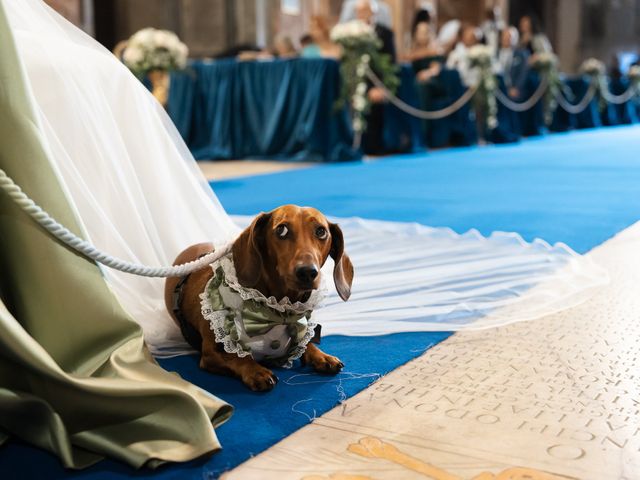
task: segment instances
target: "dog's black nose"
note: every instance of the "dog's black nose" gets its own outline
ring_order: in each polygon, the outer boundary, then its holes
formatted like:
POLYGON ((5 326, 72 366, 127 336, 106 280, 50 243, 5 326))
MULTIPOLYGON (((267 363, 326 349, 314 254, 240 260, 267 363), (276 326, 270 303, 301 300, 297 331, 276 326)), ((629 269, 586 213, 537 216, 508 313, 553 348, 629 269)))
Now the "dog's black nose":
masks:
POLYGON ((297 269, 295 271, 298 280, 304 284, 311 284, 315 279, 318 275, 319 272, 317 267, 314 265, 302 265, 295 268, 297 269))

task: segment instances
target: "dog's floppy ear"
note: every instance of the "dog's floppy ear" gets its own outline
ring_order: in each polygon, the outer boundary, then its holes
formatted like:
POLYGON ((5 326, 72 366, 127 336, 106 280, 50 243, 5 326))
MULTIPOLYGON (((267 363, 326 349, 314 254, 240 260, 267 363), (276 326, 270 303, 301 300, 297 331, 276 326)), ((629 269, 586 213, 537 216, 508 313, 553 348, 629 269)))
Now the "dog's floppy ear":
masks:
POLYGON ((271 213, 260 213, 253 221, 249 227, 247 227, 235 241, 232 248, 232 252, 237 275, 239 281, 243 286, 252 287, 256 285, 260 278, 262 264, 263 260, 264 242, 264 230, 271 216, 271 213))
POLYGON ((334 281, 338 294, 344 301, 348 300, 351 294, 351 289, 354 273, 354 269, 350 259, 344 250, 344 239, 342 231, 337 224, 330 223, 329 226, 332 242, 330 255, 333 259, 335 264, 333 274, 334 281))

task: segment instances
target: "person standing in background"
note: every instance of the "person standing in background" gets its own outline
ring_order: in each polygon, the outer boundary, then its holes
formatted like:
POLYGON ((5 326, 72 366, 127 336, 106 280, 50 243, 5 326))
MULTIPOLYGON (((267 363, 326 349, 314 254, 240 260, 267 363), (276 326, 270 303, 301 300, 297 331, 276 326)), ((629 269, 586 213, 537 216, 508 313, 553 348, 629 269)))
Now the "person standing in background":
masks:
POLYGON ((447 68, 459 70, 458 71, 464 84, 469 87, 477 83, 478 76, 478 72, 471 68, 468 54, 468 50, 479 42, 479 31, 476 26, 469 24, 463 24, 460 29, 457 43, 455 47, 448 56, 446 64, 447 68))
POLYGON ((410 52, 405 56, 405 60, 411 62, 415 72, 417 81, 423 83, 428 81, 439 74, 441 69, 442 64, 445 60, 442 49, 437 42, 432 32, 430 24, 425 21, 421 21, 414 24, 412 32, 412 44, 410 52))
POLYGON ((485 11, 485 21, 481 24, 480 29, 482 31, 483 43, 490 47, 494 55, 497 55, 500 44, 500 33, 504 28, 504 23, 501 18, 499 7, 495 7, 489 8, 485 11))
POLYGON ((554 51, 549 40, 546 35, 542 32, 537 17, 530 15, 524 15, 519 22, 520 47, 529 51, 531 55, 542 53, 548 53, 554 51))
POLYGON ((293 43, 292 39, 287 35, 281 34, 276 36, 274 40, 273 51, 275 57, 283 59, 292 58, 297 57, 298 54, 293 43))
POLYGON ((331 41, 330 34, 330 29, 326 17, 315 15, 310 17, 309 34, 312 46, 303 49, 302 56, 308 58, 328 58, 339 59, 342 53, 341 47, 335 43, 331 41))
MULTIPOLYGON (((389 6, 386 2, 379 0, 370 0, 372 10, 374 13, 374 19, 375 23, 383 26, 390 30, 394 29, 393 28, 391 11, 389 6)), ((357 18, 357 5, 359 0, 347 0, 343 2, 340 17, 339 23, 344 23, 353 20, 357 18)))
POLYGON ((513 98, 519 98, 523 90, 527 77, 529 69, 528 62, 530 54, 528 50, 518 47, 519 39, 518 31, 513 25, 501 31, 500 46, 498 57, 498 70, 502 75, 509 95, 513 98))

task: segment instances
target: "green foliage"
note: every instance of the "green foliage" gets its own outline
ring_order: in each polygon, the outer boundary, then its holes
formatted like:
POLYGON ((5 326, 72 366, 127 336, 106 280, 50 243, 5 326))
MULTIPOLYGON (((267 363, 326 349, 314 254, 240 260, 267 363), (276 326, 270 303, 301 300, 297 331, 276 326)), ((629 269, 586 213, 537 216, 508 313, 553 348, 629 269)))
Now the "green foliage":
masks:
POLYGON ((340 95, 335 104, 335 109, 341 109, 348 105, 352 115, 354 130, 361 133, 366 126, 365 117, 371 107, 367 94, 368 87, 367 70, 371 69, 383 82, 388 90, 395 93, 399 85, 398 68, 391 60, 389 55, 380 53, 379 49, 382 45, 380 39, 368 37, 351 37, 340 39, 339 43, 343 48, 340 70, 341 74, 341 88, 340 95))

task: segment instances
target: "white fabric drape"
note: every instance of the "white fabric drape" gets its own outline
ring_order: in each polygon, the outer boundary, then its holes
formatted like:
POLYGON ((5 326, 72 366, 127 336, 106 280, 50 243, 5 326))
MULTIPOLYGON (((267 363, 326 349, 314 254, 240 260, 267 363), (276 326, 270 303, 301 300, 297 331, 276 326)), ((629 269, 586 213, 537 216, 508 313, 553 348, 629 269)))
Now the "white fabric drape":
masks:
MULTIPOLYGON (((113 55, 38 0, 4 0, 31 88, 53 163, 90 241, 108 253, 127 260, 150 265, 170 265, 179 251, 196 242, 211 241, 217 244, 231 240, 240 231, 221 206, 167 115, 143 86, 113 55)), ((512 233, 484 238, 473 232, 460 236, 446 229, 354 219, 342 220, 348 251, 357 267, 352 300, 344 304, 331 295, 325 308, 317 313, 326 334, 373 335, 403 331, 448 330, 484 327, 520 320, 528 320, 576 303, 605 278, 603 272, 563 246, 552 247, 543 242, 526 243, 512 233), (547 290, 539 286, 552 279, 555 287, 547 290)), ((164 308, 162 280, 143 278, 104 269, 104 275, 123 306, 144 329, 145 338, 155 355, 169 355, 189 351, 179 331, 164 308)))

